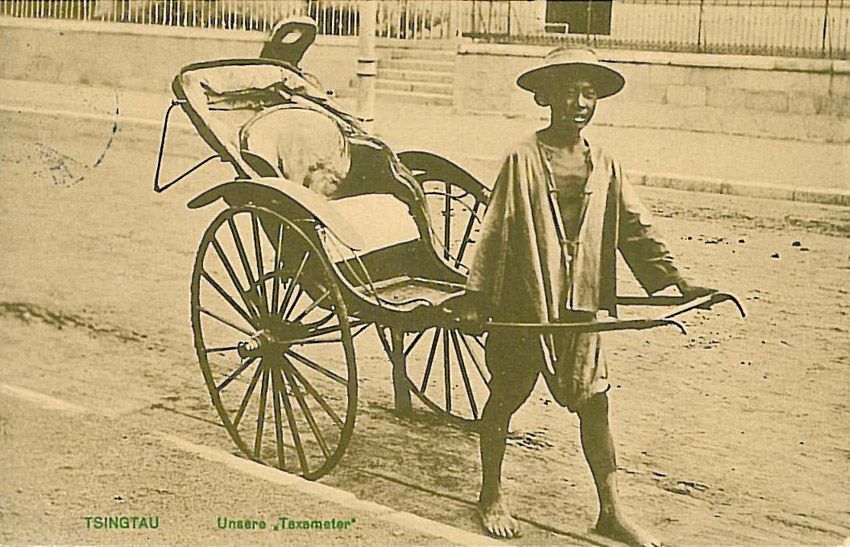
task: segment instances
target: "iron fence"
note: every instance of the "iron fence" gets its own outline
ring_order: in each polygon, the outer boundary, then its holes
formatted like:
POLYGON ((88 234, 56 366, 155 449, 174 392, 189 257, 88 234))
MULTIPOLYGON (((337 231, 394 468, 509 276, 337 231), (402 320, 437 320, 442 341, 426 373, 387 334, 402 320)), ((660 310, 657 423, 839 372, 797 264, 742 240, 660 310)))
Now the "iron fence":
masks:
POLYGON ((295 16, 310 16, 318 23, 320 33, 332 35, 356 35, 358 26, 357 0, 0 0, 0 16, 67 19, 87 21, 101 21, 150 25, 260 31, 270 30, 278 21, 295 16))
MULTIPOLYGON (((294 16, 310 16, 317 22, 319 34, 343 36, 357 35, 359 25, 358 0, 0 0, 0 16, 89 20, 168 26, 267 31, 279 21, 294 16)), ((377 12, 377 36, 385 38, 418 40, 425 39, 449 39, 449 24, 454 2, 442 0, 379 1, 377 12)))
POLYGON ((464 34, 481 41, 539 44, 589 44, 602 47, 758 55, 779 55, 846 59, 850 50, 850 0, 615 0, 611 2, 584 1, 564 3, 571 5, 574 24, 551 22, 548 11, 555 3, 541 4, 493 0, 472 0, 464 12, 464 34))
MULTIPOLYGON (((850 50, 850 0, 635 0, 552 2, 544 0, 379 0, 377 8, 377 35, 382 38, 410 40, 450 40, 463 36, 477 41, 538 44, 587 44, 604 47, 760 55, 779 55, 846 59, 850 50), (561 21, 553 20, 553 13, 566 8, 572 11, 572 17, 561 21)), ((150 25, 267 31, 277 22, 288 17, 306 15, 317 21, 320 34, 345 36, 356 35, 359 27, 359 0, 0 0, 0 16, 106 21, 150 25)))

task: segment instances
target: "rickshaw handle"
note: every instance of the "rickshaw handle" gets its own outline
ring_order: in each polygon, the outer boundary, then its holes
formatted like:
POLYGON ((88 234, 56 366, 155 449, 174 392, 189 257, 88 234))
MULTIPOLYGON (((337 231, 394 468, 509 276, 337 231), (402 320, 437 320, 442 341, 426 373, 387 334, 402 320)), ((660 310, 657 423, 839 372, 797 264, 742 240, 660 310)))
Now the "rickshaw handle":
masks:
POLYGON ((514 329, 518 328, 525 329, 537 334, 549 334, 561 331, 588 332, 598 332, 624 330, 643 330, 663 326, 675 326, 684 334, 688 333, 682 324, 674 318, 688 311, 695 309, 708 309, 717 304, 728 300, 734 303, 742 317, 746 317, 746 311, 738 299, 730 293, 715 292, 711 294, 685 301, 682 297, 623 297, 618 299, 618 303, 628 305, 669 305, 674 302, 680 304, 656 317, 627 319, 612 319, 557 323, 537 323, 503 322, 490 321, 484 323, 484 330, 506 328, 514 329))

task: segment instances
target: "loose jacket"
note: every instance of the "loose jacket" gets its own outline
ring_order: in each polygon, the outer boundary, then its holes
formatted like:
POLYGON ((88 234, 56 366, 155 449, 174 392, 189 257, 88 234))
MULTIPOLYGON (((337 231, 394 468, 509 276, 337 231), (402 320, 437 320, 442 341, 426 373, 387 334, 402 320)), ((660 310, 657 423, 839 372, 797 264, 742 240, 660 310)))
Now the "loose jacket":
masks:
POLYGON ((566 308, 587 311, 607 310, 616 316, 617 259, 615 254, 619 250, 640 284, 650 294, 677 282, 680 278, 667 247, 651 224, 650 216, 625 178, 618 164, 599 147, 590 146, 591 169, 585 189, 586 211, 568 267, 565 262, 548 191, 552 173, 535 133, 519 143, 505 159, 495 184, 483 223, 466 289, 477 292, 493 318, 512 321, 557 322, 566 308))

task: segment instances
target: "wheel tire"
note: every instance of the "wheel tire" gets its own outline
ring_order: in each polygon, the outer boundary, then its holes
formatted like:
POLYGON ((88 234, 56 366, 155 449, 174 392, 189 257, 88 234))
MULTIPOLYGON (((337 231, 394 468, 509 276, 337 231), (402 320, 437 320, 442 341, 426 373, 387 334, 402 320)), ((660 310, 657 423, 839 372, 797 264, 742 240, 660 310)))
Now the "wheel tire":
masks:
POLYGON ((311 479, 317 479, 332 469, 343 455, 353 431, 357 401, 357 374, 350 322, 334 273, 323 251, 312 221, 292 220, 266 208, 249 205, 229 208, 218 215, 204 232, 196 257, 191 284, 191 308, 195 347, 207 389, 222 423, 241 452, 248 458, 311 479), (267 425, 275 430, 266 436, 267 425))
POLYGON ((426 152, 410 151, 401 153, 399 157, 403 164, 410 169, 423 189, 431 216, 430 220, 439 249, 443 257, 450 265, 464 274, 468 274, 472 256, 469 251, 474 245, 476 236, 480 228, 489 198, 490 191, 470 174, 447 159, 426 152))

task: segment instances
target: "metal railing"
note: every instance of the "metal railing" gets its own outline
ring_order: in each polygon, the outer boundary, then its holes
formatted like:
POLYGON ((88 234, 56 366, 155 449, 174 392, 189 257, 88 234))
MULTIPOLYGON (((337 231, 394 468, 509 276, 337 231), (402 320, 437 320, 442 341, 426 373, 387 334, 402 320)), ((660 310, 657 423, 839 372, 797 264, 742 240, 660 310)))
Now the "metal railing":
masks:
POLYGON ((546 4, 483 0, 472 0, 464 12, 464 34, 481 41, 539 44, 589 44, 602 47, 758 55, 780 55, 810 57, 847 58, 850 47, 850 0, 615 0, 607 13, 599 9, 601 2, 573 2, 573 7, 586 8, 586 14, 577 18, 578 25, 546 25, 546 4), (600 21, 592 19, 598 11, 607 19, 610 12, 610 25, 604 20, 605 31, 598 31, 600 21))
POLYGON ((0 16, 67 19, 89 21, 102 21, 150 25, 258 31, 269 31, 278 21, 295 16, 310 16, 317 22, 320 34, 343 35, 356 35, 358 26, 357 0, 0 0, 0 16))
MULTIPOLYGON (((602 2, 570 1, 573 8, 587 5, 587 14, 572 25, 546 25, 547 10, 558 5, 541 0, 381 0, 377 6, 377 37, 407 40, 450 40, 462 35, 479 41, 538 44, 589 44, 600 47, 765 55, 781 55, 846 59, 850 50, 850 0, 616 0, 603 11, 603 31, 599 30, 600 19, 593 18, 602 2)), ((0 0, 0 16, 108 21, 150 25, 268 31, 278 20, 306 14, 317 22, 320 34, 345 36, 356 35, 359 27, 359 0, 0 0)))
POLYGON ((459 18, 459 3, 436 0, 403 0, 399 1, 384 1, 378 2, 376 35, 379 37, 414 40, 431 39, 451 39, 455 37, 456 27, 452 21, 459 18))
MULTIPOLYGON (((359 24, 358 0, 0 0, 0 16, 89 20, 168 26, 267 31, 281 20, 295 16, 310 16, 317 22, 319 34, 343 36, 357 35, 359 24)), ((377 36, 386 38, 419 40, 424 39, 449 39, 449 24, 454 3, 443 0, 406 0, 402 2, 392 1, 380 1, 377 7, 377 36)))

